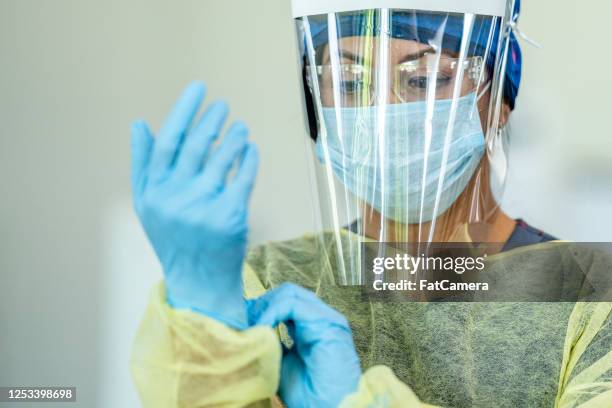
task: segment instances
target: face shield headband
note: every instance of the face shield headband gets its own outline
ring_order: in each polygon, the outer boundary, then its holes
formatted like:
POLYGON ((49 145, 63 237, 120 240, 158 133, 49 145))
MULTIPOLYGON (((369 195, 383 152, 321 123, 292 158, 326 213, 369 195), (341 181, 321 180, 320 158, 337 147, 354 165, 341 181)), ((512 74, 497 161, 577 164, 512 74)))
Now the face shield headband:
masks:
MULTIPOLYGON (((438 34, 440 27, 444 26, 444 32, 442 47, 447 52, 458 53, 461 47, 464 23, 464 15, 432 12, 394 11, 391 17, 391 38, 410 40, 425 44, 429 44, 438 34)), ((489 75, 493 72, 498 53, 499 36, 501 31, 499 20, 484 16, 476 16, 468 50, 468 55, 485 57, 489 75)), ((361 36, 367 32, 376 35, 381 32, 380 21, 375 14, 375 10, 371 12, 364 11, 337 13, 337 34, 337 38, 361 36)), ((514 31, 510 30, 509 48, 504 80, 503 95, 505 101, 513 111, 515 106, 521 79, 522 65, 522 53, 514 31)), ((314 49, 319 49, 329 43, 329 33, 326 14, 308 17, 314 49)), ((516 23, 520 10, 520 0, 516 0, 513 15, 513 22, 516 23)))

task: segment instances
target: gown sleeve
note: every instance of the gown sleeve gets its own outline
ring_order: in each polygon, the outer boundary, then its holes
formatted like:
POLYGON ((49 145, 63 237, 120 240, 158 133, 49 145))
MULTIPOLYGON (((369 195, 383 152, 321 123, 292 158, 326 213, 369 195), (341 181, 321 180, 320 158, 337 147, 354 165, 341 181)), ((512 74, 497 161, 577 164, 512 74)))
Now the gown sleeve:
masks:
POLYGON ((577 303, 570 317, 564 348, 562 367, 559 380, 559 387, 555 406, 562 408, 571 408, 575 407, 588 408, 612 407, 612 303, 602 303, 577 303))
POLYGON ((279 381, 281 356, 281 348, 276 331, 266 328, 258 327, 243 331, 236 331, 210 318, 188 311, 172 309, 165 301, 165 288, 161 283, 153 292, 151 300, 137 334, 131 358, 131 370, 143 407, 147 408, 198 407, 220 406, 229 407, 272 407, 279 406, 275 396, 279 381))
POLYGON ((434 406, 422 403, 409 386, 403 383, 395 376, 390 368, 383 366, 376 366, 369 369, 362 377, 360 381, 358 390, 354 393, 346 397, 341 404, 340 408, 429 408, 433 408, 434 406))

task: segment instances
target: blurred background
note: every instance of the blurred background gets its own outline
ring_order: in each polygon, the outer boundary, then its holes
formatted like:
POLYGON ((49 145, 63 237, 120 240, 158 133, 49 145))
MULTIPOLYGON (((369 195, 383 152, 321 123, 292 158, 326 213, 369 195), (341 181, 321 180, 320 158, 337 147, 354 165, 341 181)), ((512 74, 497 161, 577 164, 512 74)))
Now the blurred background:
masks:
MULTIPOLYGON (((313 228, 313 211, 305 152, 305 139, 290 1, 204 0, 163 1, 159 0, 0 0, 0 289, 0 320, 4 329, 0 341, 0 386, 37 385, 77 386, 78 404, 83 407, 138 407, 128 370, 130 347, 151 286, 161 278, 159 267, 131 210, 129 187, 129 123, 143 117, 156 129, 184 85, 195 78, 207 81, 210 99, 223 98, 230 102, 234 116, 249 123, 262 154, 262 167, 252 206, 252 243, 295 237, 313 228)), ((612 54, 601 48, 612 36, 611 3, 592 0, 524 0, 521 29, 544 46, 540 50, 523 43, 525 62, 524 82, 512 120, 511 172, 504 205, 508 212, 562 239, 581 241, 612 241, 612 136, 609 131, 612 54)))

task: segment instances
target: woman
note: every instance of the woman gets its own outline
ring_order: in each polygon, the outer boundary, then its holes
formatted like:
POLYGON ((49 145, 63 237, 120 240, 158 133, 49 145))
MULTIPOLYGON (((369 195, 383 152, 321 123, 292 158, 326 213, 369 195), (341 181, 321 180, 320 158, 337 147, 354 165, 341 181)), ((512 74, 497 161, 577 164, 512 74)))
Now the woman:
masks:
POLYGON ((133 185, 135 208, 163 267, 166 283, 157 290, 139 333, 133 356, 133 373, 145 406, 237 406, 273 404, 276 392, 287 406, 534 406, 609 406, 612 400, 610 303, 446 302, 379 301, 363 297, 364 269, 359 249, 363 243, 498 243, 486 272, 500 282, 526 282, 532 287, 544 287, 570 270, 599 275, 603 257, 590 253, 592 262, 584 267, 584 253, 522 223, 508 218, 498 205, 505 172, 505 126, 515 103, 520 76, 520 52, 515 38, 501 35, 502 16, 378 9, 299 17, 298 30, 303 48, 304 88, 318 176, 318 186, 324 232, 247 251, 247 209, 258 160, 244 123, 233 124, 217 150, 209 151, 227 116, 227 106, 216 102, 191 126, 204 96, 204 87, 197 83, 188 88, 155 139, 142 121, 133 127, 133 185), (284 322, 288 332, 281 331, 283 349, 273 328, 284 322), (226 179, 237 161, 236 176, 226 179))

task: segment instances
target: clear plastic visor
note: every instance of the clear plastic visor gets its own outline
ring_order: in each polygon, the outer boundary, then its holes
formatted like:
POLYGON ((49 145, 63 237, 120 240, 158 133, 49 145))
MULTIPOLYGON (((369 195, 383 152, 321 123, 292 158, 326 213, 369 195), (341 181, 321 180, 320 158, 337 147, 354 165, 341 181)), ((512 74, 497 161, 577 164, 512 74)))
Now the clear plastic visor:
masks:
MULTIPOLYGON (((498 208, 505 177, 506 154, 499 130, 503 125, 502 109, 503 61, 506 47, 504 36, 499 34, 504 18, 464 14, 385 9, 373 9, 305 17, 296 20, 302 54, 305 101, 309 119, 310 142, 322 228, 336 240, 336 251, 347 251, 345 240, 389 242, 433 242, 486 240, 486 232, 477 238, 471 225, 486 225, 498 208)), ((352 271, 339 281, 355 281, 358 270, 352 271)), ((337 253, 345 264, 347 253, 337 253)))

